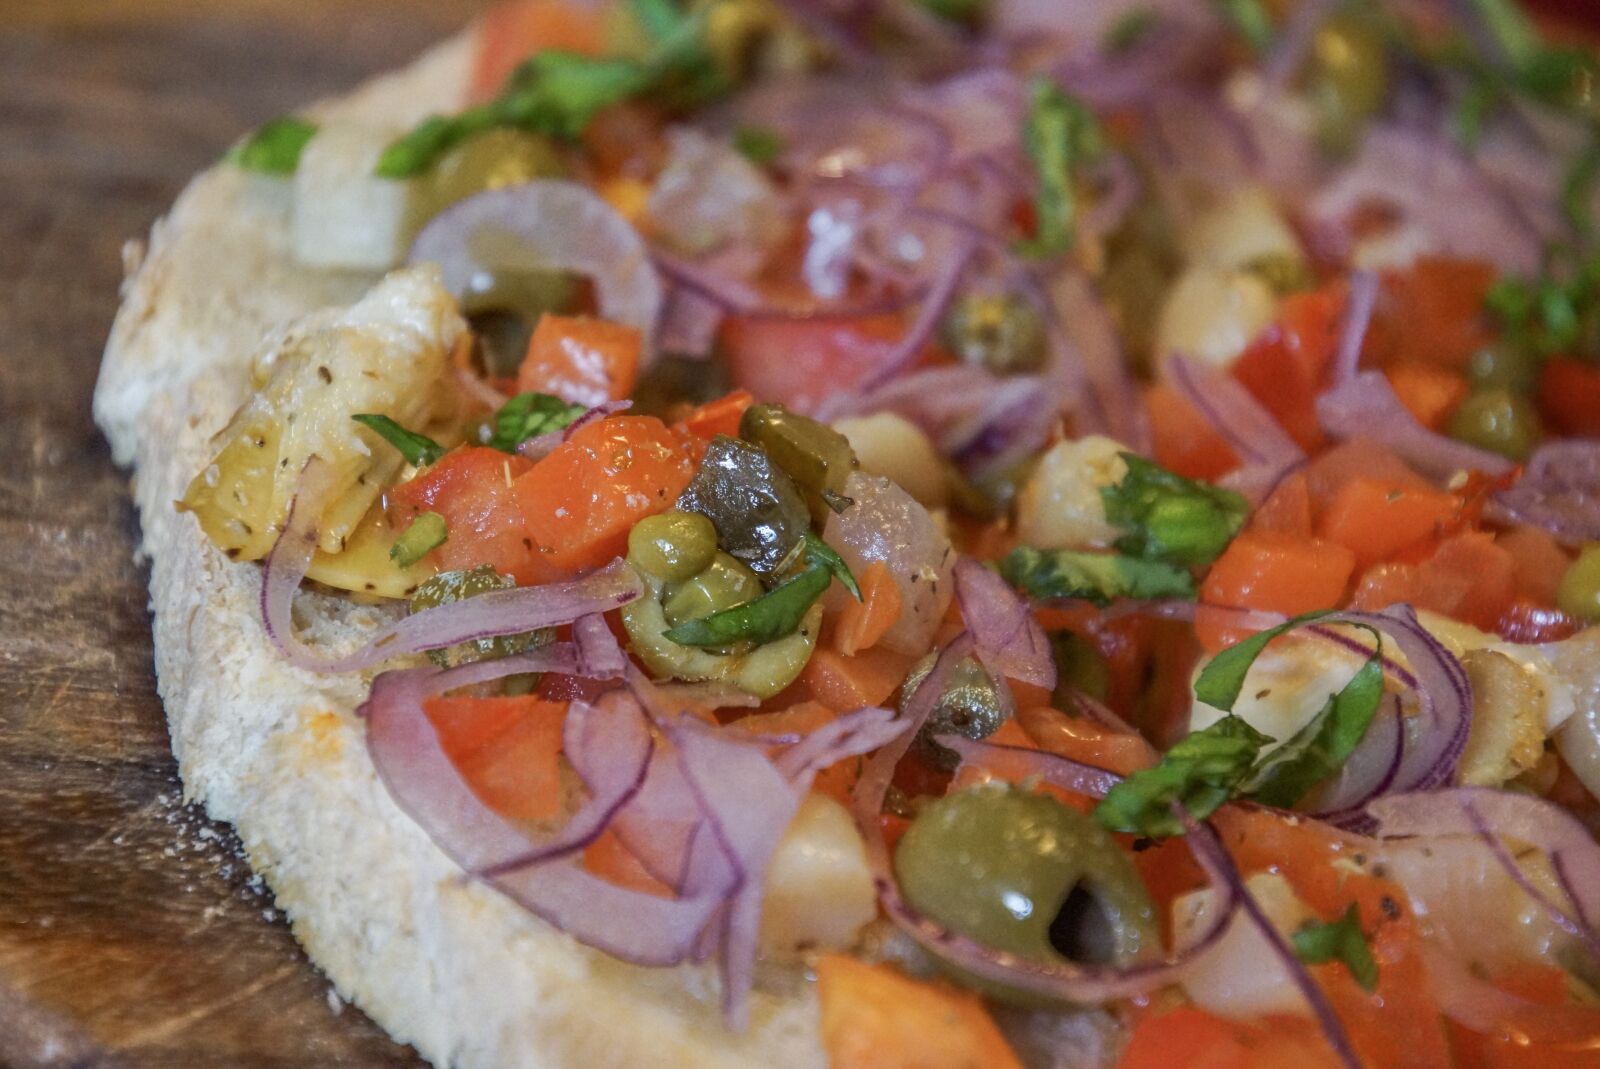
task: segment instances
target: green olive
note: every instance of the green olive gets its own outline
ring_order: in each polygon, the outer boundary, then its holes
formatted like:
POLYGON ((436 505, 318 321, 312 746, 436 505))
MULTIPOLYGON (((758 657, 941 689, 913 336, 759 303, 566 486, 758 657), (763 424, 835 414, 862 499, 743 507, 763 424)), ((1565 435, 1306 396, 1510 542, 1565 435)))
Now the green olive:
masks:
POLYGON ((970 294, 959 299, 946 315, 941 327, 941 338, 946 347, 963 361, 1000 373, 1013 373, 1037 370, 1046 360, 1048 342, 1044 321, 1035 308, 1024 300, 1007 294, 970 294))
MULTIPOLYGON (((961 760, 956 752, 934 741, 938 735, 958 735, 980 740, 994 734, 1012 714, 1008 702, 1004 700, 992 677, 975 658, 969 657, 960 662, 951 673, 945 689, 918 735, 917 741, 925 758, 936 767, 952 772, 961 760)), ((915 665, 902 685, 900 706, 903 710, 931 671, 937 655, 929 654, 915 665)))
MULTIPOLYGON (((1122 965, 1137 960, 1158 944, 1156 911, 1132 862, 1107 831, 1090 818, 1049 797, 994 782, 950 794, 928 805, 912 822, 897 847, 893 865, 907 903, 938 922, 989 947, 1035 961, 1122 965)), ((1015 998, 1015 993, 986 987, 986 994, 1015 998)))
POLYGON ((717 553, 716 530, 709 519, 696 513, 673 510, 648 517, 635 524, 628 536, 628 558, 638 568, 669 583, 680 583, 692 579, 711 566, 717 553))
POLYGON ((548 139, 526 131, 496 127, 471 137, 442 156, 428 174, 422 199, 429 217, 462 200, 482 192, 543 178, 563 177, 568 170, 558 151, 548 139))
POLYGON ((1477 390, 1466 399, 1451 417, 1448 430, 1453 438, 1518 461, 1527 459, 1544 434, 1537 409, 1529 399, 1505 387, 1491 387, 1477 390))
POLYGON ((1536 356, 1529 347, 1501 339, 1485 346, 1473 354, 1468 365, 1468 376, 1475 387, 1502 387, 1525 395, 1533 390, 1539 377, 1540 365, 1536 356))
POLYGON ((1600 543, 1587 543, 1574 562, 1567 568, 1558 587, 1557 598, 1558 607, 1565 613, 1592 622, 1600 622, 1600 543))
MULTIPOLYGON (((481 565, 473 569, 441 572, 420 584, 410 599, 409 610, 413 613, 515 586, 514 579, 498 574, 490 565, 481 565)), ((481 639, 446 649, 429 651, 428 657, 437 664, 447 667, 467 662, 511 655, 528 651, 548 643, 554 636, 551 630, 481 639)))
MULTIPOLYGON (((662 606, 669 626, 675 626, 749 602, 765 592, 761 582, 752 570, 726 552, 714 551, 713 559, 709 565, 686 580, 667 586, 662 599, 662 606)), ((630 558, 638 566, 638 561, 633 559, 630 538, 630 558)))
POLYGON ((1355 149, 1369 121, 1381 110, 1387 98, 1389 77, 1382 29, 1371 20, 1352 13, 1337 15, 1327 20, 1315 35, 1306 69, 1301 75, 1316 118, 1317 137, 1324 150, 1343 155, 1355 149))
POLYGON ((819 525, 825 524, 827 517, 848 503, 842 494, 849 476, 859 463, 849 442, 842 434, 815 420, 790 412, 780 405, 757 404, 749 407, 741 419, 740 436, 764 450, 775 465, 791 478, 801 490, 814 521, 819 525))

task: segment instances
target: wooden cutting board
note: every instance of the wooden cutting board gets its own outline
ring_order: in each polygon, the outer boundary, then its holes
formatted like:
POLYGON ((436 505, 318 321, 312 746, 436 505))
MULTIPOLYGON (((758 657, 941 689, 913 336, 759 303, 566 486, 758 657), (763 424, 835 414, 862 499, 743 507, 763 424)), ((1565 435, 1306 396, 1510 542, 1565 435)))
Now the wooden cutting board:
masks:
POLYGON ((193 173, 214 160, 237 135, 261 121, 398 64, 465 23, 484 3, 460 0, 5 0, 0 3, 0 1067, 224 1067, 421 1065, 355 1009, 338 1004, 250 873, 229 830, 184 807, 153 677, 144 568, 133 560, 137 531, 125 484, 89 417, 89 397, 117 300, 123 241, 144 234, 193 173))

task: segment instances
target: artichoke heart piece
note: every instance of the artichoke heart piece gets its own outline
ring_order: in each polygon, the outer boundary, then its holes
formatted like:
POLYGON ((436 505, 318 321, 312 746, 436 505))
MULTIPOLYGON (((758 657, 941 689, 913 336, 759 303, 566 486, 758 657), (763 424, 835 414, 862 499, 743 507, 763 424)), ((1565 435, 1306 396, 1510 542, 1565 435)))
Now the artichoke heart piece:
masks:
POLYGON ((424 582, 435 574, 437 568, 425 558, 407 567, 402 567, 390 556, 396 535, 381 507, 371 508, 345 541, 343 548, 337 553, 316 552, 307 573, 309 578, 326 586, 377 598, 406 599, 424 582))
MULTIPOLYGON (((316 312, 294 323, 259 355, 254 368, 256 391, 217 437, 218 454, 191 482, 177 507, 193 513, 210 541, 236 560, 259 560, 269 552, 283 523, 302 469, 314 454, 334 471, 337 490, 325 503, 318 527, 320 551, 337 555, 364 521, 381 493, 400 473, 404 462, 378 435, 350 419, 356 413, 382 413, 408 427, 434 430, 454 422, 460 397, 447 375, 448 355, 466 329, 452 297, 443 289, 434 266, 395 271, 349 309, 316 312)), ((350 589, 394 586, 392 562, 381 577, 369 576, 350 589)))

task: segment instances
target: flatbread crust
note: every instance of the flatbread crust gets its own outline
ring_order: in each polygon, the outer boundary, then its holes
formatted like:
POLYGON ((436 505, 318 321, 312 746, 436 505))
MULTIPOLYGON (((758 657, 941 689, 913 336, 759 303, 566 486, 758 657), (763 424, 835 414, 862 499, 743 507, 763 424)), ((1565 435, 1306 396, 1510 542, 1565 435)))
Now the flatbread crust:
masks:
MULTIPOLYGON (((302 945, 343 995, 438 1066, 591 1069, 626 1067, 822 1067, 814 992, 797 972, 773 978, 785 993, 756 993, 749 1032, 732 1036, 720 1025, 715 978, 705 969, 644 970, 589 950, 463 874, 393 802, 374 772, 354 710, 366 694, 369 676, 318 676, 285 665, 270 646, 258 616, 259 567, 230 562, 204 539, 194 519, 173 509, 191 475, 210 460, 209 440, 247 396, 249 360, 271 331, 317 307, 350 302, 375 281, 372 276, 305 269, 290 259, 287 186, 220 166, 198 176, 152 233, 147 255, 130 246, 130 271, 95 395, 94 410, 119 463, 131 465, 151 577, 156 668, 186 795, 236 827, 253 866, 268 881, 302 945)), ((440 45, 411 66, 315 110, 321 116, 403 124, 457 105, 472 57, 470 32, 440 45)), ((378 611, 304 593, 295 611, 313 638, 342 644, 373 623, 378 611)))

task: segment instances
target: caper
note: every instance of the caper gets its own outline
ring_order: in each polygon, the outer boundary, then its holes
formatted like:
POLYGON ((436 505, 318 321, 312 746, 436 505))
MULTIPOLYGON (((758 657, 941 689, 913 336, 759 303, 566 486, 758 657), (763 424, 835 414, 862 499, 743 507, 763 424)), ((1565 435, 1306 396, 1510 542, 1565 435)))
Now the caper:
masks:
POLYGON ((981 366, 997 373, 1015 373, 1036 370, 1044 364, 1048 346, 1044 321, 1036 309, 1025 300, 1006 294, 969 294, 959 299, 946 315, 941 327, 941 338, 946 348, 966 363, 981 366))
MULTIPOLYGON (((662 606, 669 626, 674 626, 749 602, 763 593, 764 588, 754 572, 729 554, 716 551, 709 565, 687 579, 667 587, 662 598, 662 606)), ((630 539, 630 560, 632 550, 630 539)))
POLYGON ((1093 644, 1070 632, 1062 631, 1051 634, 1051 645, 1058 676, 1056 703, 1058 708, 1072 708, 1068 703, 1073 695, 1086 695, 1099 701, 1107 700, 1110 686, 1110 671, 1108 661, 1093 644))
MULTIPOLYGON (((975 658, 969 657, 960 662, 950 673, 946 686, 918 735, 917 742, 927 760, 936 767, 952 771, 959 763, 959 754, 933 740, 939 735, 958 735, 973 739, 983 739, 997 731, 1012 712, 1011 703, 1004 697, 991 676, 975 658)), ((900 705, 903 710, 932 670, 937 655, 931 654, 916 663, 901 687, 900 705)))
POLYGON ((1352 12, 1333 16, 1320 27, 1313 40, 1310 57, 1302 76, 1316 119, 1317 141, 1326 151, 1343 155, 1355 149, 1370 119, 1382 109, 1388 95, 1388 68, 1382 31, 1370 20, 1352 12))
POLYGON ((711 565, 717 552, 716 531, 709 519, 696 513, 671 510, 665 513, 646 517, 634 525, 628 536, 628 558, 636 567, 669 583, 679 583, 693 578, 711 565))
POLYGON ((1575 617, 1592 622, 1600 622, 1600 543, 1591 542, 1585 545, 1577 557, 1564 573, 1557 591, 1557 604, 1561 611, 1575 617))
POLYGON ((828 516, 849 503, 843 494, 849 475, 857 466, 857 459, 847 438, 833 429, 819 422, 791 412, 780 405, 756 404, 746 409, 740 423, 740 436, 763 449, 777 466, 795 482, 802 492, 813 519, 819 526, 825 524, 828 516))
MULTIPOLYGON (((1050 797, 993 782, 951 794, 929 804, 911 824, 897 847, 893 865, 903 894, 912 907, 953 930, 1001 951, 1044 963, 1124 964, 1139 958, 1158 941, 1155 910, 1135 868, 1110 834, 1093 820, 1050 797)), ((988 994, 1015 998, 1014 992, 986 987, 988 994)))
MULTIPOLYGON (((498 574, 490 565, 481 565, 473 569, 441 572, 420 584, 409 600, 409 610, 413 613, 515 586, 514 579, 498 574)), ((538 631, 480 639, 447 649, 429 651, 428 655, 435 663, 446 667, 471 661, 507 656, 528 651, 548 643, 553 637, 553 632, 547 629, 538 631)))
POLYGON ((536 134, 509 128, 495 128, 473 136, 443 155, 428 174, 422 200, 430 217, 457 202, 479 193, 543 178, 563 177, 567 167, 551 141, 536 134))
POLYGON ((1538 410, 1528 398, 1504 387, 1491 387, 1474 391, 1452 415, 1448 428, 1450 436, 1472 445, 1519 461, 1527 458, 1544 435, 1538 410))
POLYGON ((1481 348, 1472 355, 1467 369, 1469 378, 1475 387, 1501 387, 1525 394, 1530 393, 1536 385, 1540 371, 1539 360, 1529 347, 1517 344, 1507 339, 1500 339, 1481 348))

